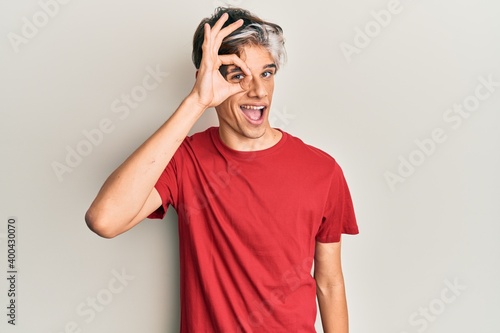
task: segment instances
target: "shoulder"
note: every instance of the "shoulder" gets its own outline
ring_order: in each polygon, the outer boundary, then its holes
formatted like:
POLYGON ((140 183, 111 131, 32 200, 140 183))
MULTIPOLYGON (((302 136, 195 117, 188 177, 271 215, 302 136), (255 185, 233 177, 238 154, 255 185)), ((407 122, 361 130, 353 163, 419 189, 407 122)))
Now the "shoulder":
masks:
POLYGON ((215 150, 213 140, 213 132, 218 130, 214 127, 211 127, 203 131, 195 133, 186 137, 180 145, 172 158, 173 163, 186 166, 191 161, 198 160, 209 157, 215 150))
POLYGON ((306 143, 301 139, 288 133, 283 132, 287 137, 287 142, 289 149, 293 149, 294 154, 295 154, 302 159, 306 160, 310 163, 324 165, 327 167, 338 167, 337 163, 334 157, 325 151, 319 148, 312 145, 306 143))
POLYGON ((207 141, 211 141, 212 139, 213 134, 217 132, 218 128, 216 127, 210 127, 205 130, 200 132, 198 132, 186 137, 186 138, 183 143, 198 144, 203 144, 207 142, 207 141))
POLYGON ((180 145, 179 150, 190 151, 197 151, 209 149, 213 146, 213 137, 214 131, 216 134, 217 128, 215 127, 211 127, 203 131, 195 133, 186 137, 180 145))

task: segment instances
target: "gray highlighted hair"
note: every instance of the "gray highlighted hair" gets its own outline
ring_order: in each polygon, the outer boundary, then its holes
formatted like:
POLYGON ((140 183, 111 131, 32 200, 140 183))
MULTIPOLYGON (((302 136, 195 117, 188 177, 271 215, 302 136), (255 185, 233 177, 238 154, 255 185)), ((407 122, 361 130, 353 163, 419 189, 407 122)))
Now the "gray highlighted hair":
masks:
POLYGON ((215 10, 214 15, 201 21, 194 35, 193 42, 193 50, 192 57, 195 67, 199 69, 202 57, 202 47, 204 39, 204 26, 206 22, 212 27, 225 12, 230 16, 223 26, 224 27, 243 18, 243 25, 224 39, 219 50, 219 55, 228 54, 237 54, 239 57, 244 46, 259 46, 263 47, 270 53, 274 60, 277 67, 278 68, 286 62, 285 42, 282 29, 279 25, 269 22, 263 20, 246 10, 240 8, 224 7, 220 7, 215 10))

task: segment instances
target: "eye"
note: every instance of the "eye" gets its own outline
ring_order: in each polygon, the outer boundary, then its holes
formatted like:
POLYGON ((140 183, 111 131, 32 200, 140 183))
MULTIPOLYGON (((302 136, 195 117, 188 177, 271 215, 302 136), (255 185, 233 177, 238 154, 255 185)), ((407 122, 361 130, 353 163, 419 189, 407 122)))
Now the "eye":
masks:
POLYGON ((267 71, 263 73, 262 76, 262 77, 267 78, 269 78, 274 75, 274 72, 272 71, 267 71))
POLYGON ((233 81, 240 81, 244 79, 245 75, 242 73, 238 74, 237 74, 230 77, 230 80, 233 81))

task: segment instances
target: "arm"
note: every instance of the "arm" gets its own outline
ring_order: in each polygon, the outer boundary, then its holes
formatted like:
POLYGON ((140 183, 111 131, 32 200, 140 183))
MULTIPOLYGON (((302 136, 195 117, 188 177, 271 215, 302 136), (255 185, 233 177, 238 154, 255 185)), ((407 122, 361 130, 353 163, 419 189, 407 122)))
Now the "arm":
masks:
POLYGON ((111 238, 128 230, 141 221, 161 205, 161 199, 154 186, 168 163, 192 127, 206 109, 216 106, 235 93, 241 92, 248 79, 239 84, 228 83, 219 72, 219 66, 233 64, 241 68, 249 78, 251 74, 246 64, 235 55, 227 55, 219 56, 218 51, 223 39, 242 25, 242 19, 222 29, 223 24, 228 20, 226 13, 212 28, 206 23, 203 47, 203 57, 194 87, 191 92, 167 121, 108 177, 85 215, 85 219, 89 228, 101 236, 111 238))
POLYGON ((314 276, 316 280, 318 302, 323 328, 325 333, 348 333, 348 314, 343 275, 341 265, 341 243, 324 243, 316 242, 315 265, 314 276))

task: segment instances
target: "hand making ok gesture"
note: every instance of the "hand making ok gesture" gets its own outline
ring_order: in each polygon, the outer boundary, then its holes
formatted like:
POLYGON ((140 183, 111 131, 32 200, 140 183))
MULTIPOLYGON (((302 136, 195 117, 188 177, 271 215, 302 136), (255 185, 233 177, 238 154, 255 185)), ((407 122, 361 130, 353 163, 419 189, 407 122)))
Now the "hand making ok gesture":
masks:
POLYGON ((224 13, 212 28, 207 22, 204 27, 204 41, 202 47, 202 58, 196 81, 191 94, 197 97, 198 103, 205 109, 217 106, 223 102, 229 97, 244 90, 252 76, 250 70, 244 61, 235 54, 225 55, 219 55, 218 52, 224 38, 242 26, 244 20, 239 20, 222 29, 224 24, 228 19, 228 14, 224 13), (230 83, 223 77, 219 70, 222 65, 233 65, 240 68, 246 76, 243 80, 238 83, 230 83))

